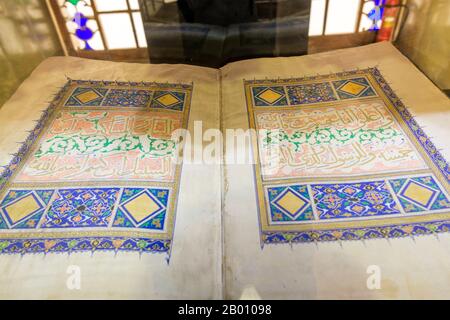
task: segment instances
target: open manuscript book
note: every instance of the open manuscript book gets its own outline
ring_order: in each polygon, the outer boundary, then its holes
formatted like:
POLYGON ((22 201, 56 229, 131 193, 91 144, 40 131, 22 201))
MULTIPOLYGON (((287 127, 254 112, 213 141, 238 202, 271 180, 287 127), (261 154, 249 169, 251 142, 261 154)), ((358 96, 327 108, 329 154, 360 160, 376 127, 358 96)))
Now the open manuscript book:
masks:
POLYGON ((301 298, 450 298, 450 266, 450 225, 449 170, 450 102, 442 93, 388 42, 374 45, 300 57, 256 59, 232 63, 220 69, 178 65, 140 65, 58 57, 48 59, 38 67, 0 111, 0 164, 4 166, 0 182, 0 298, 301 298), (372 269, 381 272, 379 286, 373 291, 367 280, 372 269), (78 287, 70 286, 74 269, 79 277, 78 287), (173 138, 175 132, 183 132, 179 140, 173 138))

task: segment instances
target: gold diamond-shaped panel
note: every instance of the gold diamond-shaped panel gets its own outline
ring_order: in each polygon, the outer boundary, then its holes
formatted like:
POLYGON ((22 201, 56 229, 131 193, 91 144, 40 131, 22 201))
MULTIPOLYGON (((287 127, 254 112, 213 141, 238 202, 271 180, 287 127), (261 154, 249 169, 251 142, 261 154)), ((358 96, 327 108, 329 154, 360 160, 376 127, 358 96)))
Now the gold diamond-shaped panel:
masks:
POLYGON ((4 211, 6 212, 10 219, 14 224, 19 221, 31 214, 35 212, 42 207, 31 194, 27 196, 10 205, 5 207, 4 211))
POLYGON ((277 204, 292 215, 293 215, 301 208, 307 203, 292 192, 288 191, 280 198, 276 201, 277 204))
POLYGON ((99 94, 92 90, 90 90, 79 94, 75 96, 78 100, 84 104, 95 100, 99 98, 100 96, 99 94))
POLYGON ((433 197, 434 193, 433 191, 427 188, 413 182, 406 187, 407 188, 403 191, 403 195, 411 199, 424 206, 426 206, 429 202, 432 197, 433 197))
POLYGON ((142 193, 142 194, 125 204, 124 206, 128 213, 133 217, 135 221, 139 223, 149 216, 158 211, 161 207, 146 193, 142 193))
POLYGON ((259 98, 271 104, 278 100, 283 95, 271 89, 267 89, 257 96, 259 97, 259 98))
POLYGON ((170 106, 174 104, 179 102, 180 100, 176 97, 173 95, 169 93, 167 93, 157 98, 156 100, 160 103, 165 106, 170 106))
POLYGON ((359 95, 366 87, 366 86, 359 84, 355 82, 349 81, 338 90, 357 96, 355 95, 359 95))

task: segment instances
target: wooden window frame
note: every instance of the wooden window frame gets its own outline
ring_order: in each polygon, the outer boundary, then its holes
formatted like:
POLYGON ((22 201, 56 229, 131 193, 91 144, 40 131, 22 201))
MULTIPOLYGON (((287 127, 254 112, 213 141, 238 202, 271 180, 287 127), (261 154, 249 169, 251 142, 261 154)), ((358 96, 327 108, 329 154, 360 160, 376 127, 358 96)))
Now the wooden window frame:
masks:
POLYGON ((376 37, 376 31, 359 31, 362 15, 364 14, 363 9, 365 3, 373 1, 371 0, 361 0, 359 5, 357 17, 354 29, 352 33, 340 34, 325 34, 327 23, 329 3, 330 0, 325 0, 325 5, 323 21, 322 34, 309 37, 308 50, 309 54, 322 52, 337 49, 348 48, 373 43, 376 37))
MULTIPOLYGON (((105 49, 103 50, 79 50, 75 49, 66 25, 66 20, 62 15, 57 0, 46 0, 49 9, 59 36, 64 51, 67 55, 85 58, 118 61, 135 61, 140 62, 144 61, 148 62, 148 48, 140 47, 133 17, 133 13, 145 10, 145 8, 135 9, 131 9, 130 0, 126 0, 127 9, 123 10, 98 11, 94 0, 90 0, 93 13, 92 19, 96 20, 102 41, 105 49), (109 49, 105 37, 102 24, 99 19, 99 14, 108 14, 111 13, 128 13, 131 21, 136 48, 122 49, 109 49)), ((358 46, 374 42, 376 36, 376 32, 370 31, 359 31, 362 16, 364 4, 373 0, 361 0, 353 33, 343 34, 333 34, 329 35, 325 34, 327 23, 329 3, 330 0, 325 0, 325 5, 323 21, 322 34, 309 37, 309 46, 308 53, 314 53, 343 48, 358 46)))
POLYGON ((103 50, 79 50, 74 47, 71 37, 66 25, 66 20, 62 14, 57 0, 47 0, 47 5, 50 12, 59 36, 64 52, 70 56, 75 56, 83 58, 118 61, 140 61, 144 60, 148 61, 148 52, 146 47, 140 47, 133 17, 133 13, 140 12, 140 9, 131 9, 130 0, 126 0, 127 8, 124 10, 98 11, 94 0, 91 0, 91 7, 93 11, 93 16, 89 17, 97 22, 99 32, 105 49, 103 50), (131 21, 134 39, 136 44, 136 48, 118 49, 109 49, 105 36, 102 25, 99 19, 99 15, 104 14, 111 14, 113 13, 128 13, 131 21))

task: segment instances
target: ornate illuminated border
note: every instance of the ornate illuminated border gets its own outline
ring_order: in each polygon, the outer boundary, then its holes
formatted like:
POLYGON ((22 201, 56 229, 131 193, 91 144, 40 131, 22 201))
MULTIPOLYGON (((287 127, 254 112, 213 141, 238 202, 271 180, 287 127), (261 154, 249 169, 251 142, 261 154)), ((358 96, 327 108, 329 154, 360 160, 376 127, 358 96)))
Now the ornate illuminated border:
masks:
MULTIPOLYGON (((176 164, 175 181, 172 186, 170 211, 168 215, 168 227, 165 233, 156 233, 137 230, 133 231, 108 228, 100 230, 66 230, 55 232, 24 231, 14 232, 0 232, 0 253, 13 254, 65 252, 109 250, 114 251, 127 251, 161 253, 170 253, 173 236, 181 170, 181 164, 176 164)), ((15 176, 31 154, 54 117, 57 111, 64 105, 75 88, 82 87, 107 87, 117 89, 147 89, 157 92, 161 90, 185 93, 183 110, 168 111, 169 112, 182 112, 182 127, 187 128, 193 84, 176 84, 148 82, 98 81, 69 79, 67 83, 61 88, 49 105, 42 113, 40 118, 8 165, 4 166, 0 176, 0 195, 4 194, 14 180, 15 176)), ((73 186, 89 186, 100 187, 117 183, 123 188, 131 185, 135 187, 144 187, 149 184, 143 182, 111 181, 76 183, 64 183, 60 186, 68 185, 73 186)), ((155 182, 150 185, 167 187, 167 183, 159 183, 155 182)), ((22 184, 27 188, 32 188, 34 183, 22 184)), ((102 110, 119 109, 105 106, 102 110)), ((166 111, 160 108, 161 113, 166 111)), ((38 185, 42 188, 43 184, 38 185)))
MULTIPOLYGON (((329 92, 317 86, 324 82, 335 83, 360 76, 366 78, 374 92, 369 96, 360 96, 353 99, 382 99, 430 169, 429 172, 436 177, 445 191, 449 193, 450 172, 448 163, 417 123, 413 117, 382 76, 377 68, 348 71, 327 75, 322 75, 299 78, 254 80, 244 81, 250 128, 256 128, 254 114, 255 107, 262 111, 265 105, 272 108, 290 108, 304 104, 310 106, 329 106, 346 101, 352 97, 341 98, 336 92, 336 86, 332 86, 329 92), (317 100, 306 99, 297 104, 291 105, 290 99, 283 97, 288 95, 287 89, 281 89, 284 85, 297 85, 312 86, 324 95, 317 100), (260 95, 261 91, 253 91, 255 87, 265 87, 275 87, 275 94, 265 96, 267 103, 262 100, 256 101, 255 94, 260 95)), ((359 240, 377 238, 390 238, 447 232, 450 228, 450 211, 413 216, 376 219, 378 220, 341 221, 322 223, 297 225, 268 225, 264 188, 265 183, 262 179, 259 156, 257 137, 252 137, 253 155, 257 163, 254 168, 262 244, 346 240, 359 240)), ((360 177, 332 179, 350 182, 363 179, 360 177)), ((310 181, 326 181, 326 178, 306 177, 310 181)), ((409 172, 402 172, 397 176, 407 176, 409 172)), ((364 178, 372 178, 369 174, 364 178)))

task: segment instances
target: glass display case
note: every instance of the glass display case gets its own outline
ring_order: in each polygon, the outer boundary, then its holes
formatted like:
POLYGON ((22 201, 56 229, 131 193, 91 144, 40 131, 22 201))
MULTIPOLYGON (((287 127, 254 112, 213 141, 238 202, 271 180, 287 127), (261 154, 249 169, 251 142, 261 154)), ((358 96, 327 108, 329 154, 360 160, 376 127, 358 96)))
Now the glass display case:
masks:
POLYGON ((141 0, 141 5, 145 31, 149 50, 150 61, 155 63, 162 62, 185 63, 215 67, 219 67, 231 61, 259 57, 301 55, 307 53, 308 41, 308 31, 310 11, 310 0, 277 1, 267 0, 202 1, 194 0, 166 1, 141 0))

